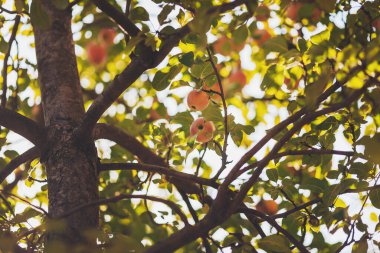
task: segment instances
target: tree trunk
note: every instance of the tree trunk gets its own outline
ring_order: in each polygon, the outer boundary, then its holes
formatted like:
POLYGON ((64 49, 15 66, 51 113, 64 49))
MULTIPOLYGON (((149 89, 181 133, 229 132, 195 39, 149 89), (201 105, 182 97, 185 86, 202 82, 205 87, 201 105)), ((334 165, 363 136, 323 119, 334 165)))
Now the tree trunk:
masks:
MULTIPOLYGON (((71 28, 71 12, 63 10, 57 10, 50 0, 42 0, 42 6, 50 18, 49 28, 44 29, 34 25, 34 29, 39 78, 46 131, 46 138, 42 153, 41 160, 45 166, 47 171, 49 207, 49 215, 53 218, 60 217, 78 205, 98 200, 97 161, 97 155, 94 143, 90 136, 80 140, 73 134, 84 115, 84 109, 75 54, 71 28)), ((47 242, 58 239, 70 244, 75 244, 84 240, 80 233, 87 229, 96 228, 98 224, 98 207, 90 207, 64 218, 65 224, 65 229, 59 232, 48 232, 47 242)))

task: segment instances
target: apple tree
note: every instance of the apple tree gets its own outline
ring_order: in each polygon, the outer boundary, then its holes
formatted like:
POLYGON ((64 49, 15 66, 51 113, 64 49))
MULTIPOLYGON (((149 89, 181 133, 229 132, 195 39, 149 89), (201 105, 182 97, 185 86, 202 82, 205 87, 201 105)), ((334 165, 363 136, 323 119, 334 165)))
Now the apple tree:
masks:
POLYGON ((363 252, 380 250, 379 222, 380 196, 379 178, 380 122, 380 1, 276 0, 5 0, 0 7, 0 60, 2 65, 0 88, 0 252, 231 252, 363 252))

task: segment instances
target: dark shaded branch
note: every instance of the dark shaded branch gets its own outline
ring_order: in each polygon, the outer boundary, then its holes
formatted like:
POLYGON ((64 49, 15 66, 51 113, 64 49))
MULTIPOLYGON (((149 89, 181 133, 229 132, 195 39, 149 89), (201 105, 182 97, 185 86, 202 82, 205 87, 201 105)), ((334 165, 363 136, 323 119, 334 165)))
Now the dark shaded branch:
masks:
POLYGON ((275 228, 276 228, 276 230, 286 236, 289 241, 294 244, 294 246, 298 248, 300 252, 307 253, 305 252, 309 252, 305 246, 294 237, 288 231, 283 228, 272 218, 256 210, 252 209, 243 208, 238 210, 239 213, 245 213, 243 214, 250 213, 266 221, 275 228))
POLYGON ((168 200, 162 199, 157 197, 144 195, 143 195, 121 194, 120 195, 115 197, 104 199, 103 199, 89 203, 84 204, 73 209, 66 213, 65 213, 59 217, 54 217, 59 219, 67 217, 77 212, 89 207, 102 205, 110 203, 114 203, 125 199, 135 199, 133 198, 144 199, 162 203, 166 205, 172 209, 174 213, 178 214, 187 227, 191 224, 189 224, 186 216, 176 204, 168 200))
POLYGON ((322 201, 322 199, 318 198, 315 199, 310 201, 306 203, 299 205, 296 207, 292 209, 285 212, 281 213, 271 216, 271 218, 276 219, 280 218, 284 218, 296 212, 306 208, 314 204, 316 204, 322 201))
POLYGON ((33 147, 22 154, 18 156, 9 162, 0 172, 0 184, 5 180, 7 176, 8 176, 17 168, 22 164, 28 161, 32 160, 36 158, 40 155, 40 152, 38 148, 37 147, 33 147))
POLYGON ((8 66, 8 60, 10 56, 12 45, 15 40, 18 29, 20 22, 20 15, 17 15, 15 19, 15 22, 13 27, 12 30, 11 36, 8 43, 8 49, 4 57, 3 64, 2 74, 3 80, 2 92, 1 103, 1 107, 5 108, 6 106, 7 99, 6 95, 7 91, 7 80, 8 70, 7 72, 8 66))
POLYGON ((128 19, 126 15, 117 9, 113 6, 108 1, 104 0, 91 0, 94 4, 117 24, 119 25, 119 26, 123 31, 131 36, 135 37, 136 36, 141 32, 139 28, 129 19, 128 19))
POLYGON ((121 170, 135 170, 149 172, 157 173, 163 175, 169 176, 174 178, 172 179, 180 179, 199 184, 211 186, 217 189, 218 185, 215 181, 209 179, 195 176, 195 175, 180 172, 166 167, 155 165, 150 164, 134 163, 104 163, 100 165, 100 171, 121 170))
MULTIPOLYGON (((107 139, 115 142, 139 158, 143 162, 149 164, 153 164, 164 167, 168 167, 164 159, 156 154, 151 150, 143 145, 135 138, 129 135, 122 130, 116 127, 109 125, 101 123, 102 124, 97 124, 93 132, 94 138, 97 139, 107 139)), ((178 178, 174 178, 170 176, 166 178, 170 183, 174 184, 177 188, 191 194, 194 193, 200 193, 201 191, 197 185, 192 182, 178 178)))
POLYGON ((0 108, 0 125, 20 135, 28 140, 38 147, 42 146, 43 140, 43 128, 39 126, 36 122, 20 114, 5 108, 0 108))

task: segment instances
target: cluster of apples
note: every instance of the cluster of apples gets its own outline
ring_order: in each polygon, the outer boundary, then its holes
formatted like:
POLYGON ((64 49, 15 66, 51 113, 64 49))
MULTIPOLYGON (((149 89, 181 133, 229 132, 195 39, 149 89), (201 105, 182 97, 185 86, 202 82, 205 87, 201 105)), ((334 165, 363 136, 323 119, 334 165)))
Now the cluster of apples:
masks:
POLYGON ((114 43, 114 39, 116 35, 116 31, 114 29, 110 28, 102 28, 99 33, 97 40, 94 40, 88 43, 86 47, 87 57, 88 60, 92 65, 99 66, 103 65, 105 63, 107 56, 109 47, 114 43))
MULTIPOLYGON (((200 117, 193 122, 190 127, 190 136, 196 136, 196 141, 201 143, 205 143, 209 141, 213 138, 214 133, 216 129, 214 124, 212 121, 208 121, 202 117, 200 117)), ((187 103, 189 107, 193 110, 200 111, 206 109, 209 104, 210 99, 209 95, 205 92, 201 90, 194 90, 189 93, 187 99, 187 103)))

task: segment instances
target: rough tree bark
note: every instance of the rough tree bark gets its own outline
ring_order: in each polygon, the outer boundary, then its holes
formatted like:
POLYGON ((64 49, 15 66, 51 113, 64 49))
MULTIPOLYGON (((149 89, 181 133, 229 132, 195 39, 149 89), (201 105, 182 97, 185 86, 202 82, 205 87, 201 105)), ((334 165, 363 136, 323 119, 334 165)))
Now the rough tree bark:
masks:
MULTIPOLYGON (((85 113, 83 103, 71 29, 71 12, 55 8, 50 0, 43 0, 41 4, 50 17, 49 27, 45 29, 34 26, 37 59, 41 92, 45 123, 45 142, 41 151, 41 160, 45 166, 47 171, 49 206, 49 215, 53 218, 59 217, 75 207, 98 199, 97 178, 96 168, 98 163, 96 149, 90 135, 80 139, 74 133, 85 113)), ((48 235, 48 241, 55 239, 64 240, 69 243, 76 243, 83 240, 79 234, 87 229, 96 228, 98 221, 98 208, 94 206, 75 213, 64 219, 66 227, 63 232, 48 235)))

